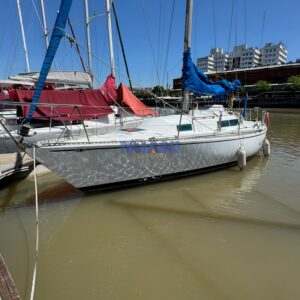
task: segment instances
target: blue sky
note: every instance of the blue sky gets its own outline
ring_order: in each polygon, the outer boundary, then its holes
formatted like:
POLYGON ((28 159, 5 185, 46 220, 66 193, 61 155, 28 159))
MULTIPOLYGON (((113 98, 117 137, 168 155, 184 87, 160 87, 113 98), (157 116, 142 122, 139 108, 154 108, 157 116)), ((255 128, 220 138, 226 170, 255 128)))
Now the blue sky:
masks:
MULTIPOLYGON (((194 0, 193 39, 192 53, 194 58, 206 55, 212 46, 222 47, 226 50, 237 44, 246 42, 251 46, 259 46, 268 41, 277 42, 282 41, 287 45, 289 52, 289 61, 300 57, 300 20, 299 16, 300 6, 300 0, 234 0, 233 19, 231 30, 230 25, 232 6, 232 0, 194 0), (265 26, 262 34, 264 14, 265 16, 265 26)), ((175 0, 173 23, 168 51, 168 34, 171 20, 173 0, 115 0, 118 12, 132 78, 135 86, 150 86, 156 84, 165 84, 169 80, 180 75, 183 41, 185 0, 175 0)), ((25 64, 15 0, 0 1, 1 16, 0 21, 0 53, 1 57, 0 78, 5 78, 12 74, 25 71, 25 64)), ((101 14, 91 23, 94 61, 93 69, 97 82, 103 81, 109 70, 108 48, 105 17, 100 15, 104 12, 104 0, 90 0, 90 13, 101 14)), ((39 0, 21 0, 32 70, 39 70, 41 65, 45 49, 40 22, 33 7, 33 2, 38 6, 39 0)), ((65 39, 59 49, 53 69, 66 70, 80 70, 79 59, 73 49, 65 39)), ((83 56, 86 58, 86 52, 83 22, 83 0, 74 0, 71 12, 71 18, 83 56)), ((49 29, 53 26, 60 0, 45 0, 49 29)), ((126 78, 119 45, 115 35, 115 46, 118 81, 126 81, 126 78)))

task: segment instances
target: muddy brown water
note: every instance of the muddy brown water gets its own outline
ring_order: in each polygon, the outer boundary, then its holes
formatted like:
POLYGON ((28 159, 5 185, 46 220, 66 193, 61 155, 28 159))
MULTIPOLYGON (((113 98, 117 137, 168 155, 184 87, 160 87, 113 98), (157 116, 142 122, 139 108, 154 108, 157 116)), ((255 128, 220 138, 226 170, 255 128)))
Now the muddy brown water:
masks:
MULTIPOLYGON (((273 152, 268 160, 258 155, 248 163, 246 170, 241 172, 235 167, 213 173, 167 182, 103 193, 84 194, 77 191, 52 174, 39 176, 40 205, 40 252, 38 264, 36 299, 50 300, 71 299, 173 299, 300 299, 300 111, 272 112, 270 136, 273 152)), ((0 192, 0 251, 5 258, 23 299, 29 299, 33 260, 35 232, 33 197, 33 182, 30 178, 0 192)))

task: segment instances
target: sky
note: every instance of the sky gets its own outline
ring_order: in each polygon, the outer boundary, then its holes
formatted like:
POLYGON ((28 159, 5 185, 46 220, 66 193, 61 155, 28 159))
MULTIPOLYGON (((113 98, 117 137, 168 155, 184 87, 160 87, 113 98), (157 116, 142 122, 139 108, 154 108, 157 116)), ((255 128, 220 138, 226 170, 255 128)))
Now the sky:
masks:
MULTIPOLYGON (((227 50, 238 44, 245 43, 249 46, 261 47, 266 42, 284 42, 288 49, 288 60, 294 60, 300 57, 300 37, 299 33, 300 23, 299 13, 300 9, 300 0, 194 0, 193 32, 192 39, 192 54, 194 59, 207 55, 210 49, 216 46, 227 50)), ((117 10, 133 85, 137 87, 144 87, 171 84, 172 79, 180 76, 182 61, 185 5, 185 0, 114 0, 117 10)), ((0 78, 4 79, 11 75, 25 71, 25 61, 16 6, 16 0, 0 0, 0 11, 2 12, 0 20, 0 78)), ((110 71, 104 0, 89 0, 90 14, 95 16, 91 23, 91 28, 93 55, 93 66, 92 70, 95 77, 95 86, 103 82, 110 71)), ((45 45, 42 33, 39 0, 21 0, 25 30, 29 52, 31 71, 39 71, 42 63, 45 51, 45 45)), ((80 62, 74 48, 70 44, 67 39, 63 39, 55 59, 52 70, 81 70, 80 62)), ((87 51, 84 26, 84 13, 83 0, 74 0, 71 10, 70 17, 83 58, 87 61, 87 51)), ((127 82, 127 79, 115 28, 114 29, 114 44, 118 82, 127 82)), ((53 28, 60 0, 45 0, 47 19, 49 29, 53 28)))

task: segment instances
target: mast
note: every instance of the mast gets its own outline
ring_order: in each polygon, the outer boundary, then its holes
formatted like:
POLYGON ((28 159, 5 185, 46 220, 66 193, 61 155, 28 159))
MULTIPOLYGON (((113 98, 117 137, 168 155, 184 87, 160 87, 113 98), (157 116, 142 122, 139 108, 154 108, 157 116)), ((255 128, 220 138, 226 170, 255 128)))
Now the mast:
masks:
POLYGON ((109 45, 110 60, 111 68, 111 74, 115 77, 116 74, 115 69, 114 50, 113 45, 112 30, 111 11, 111 6, 112 0, 106 0, 106 4, 107 22, 108 33, 109 45))
POLYGON ((24 28, 22 12, 21 7, 20 0, 16 0, 17 4, 18 15, 21 29, 22 38, 24 53, 25 54, 26 70, 28 72, 30 72, 30 68, 28 52, 27 46, 25 33, 24 28))
POLYGON ((40 0, 40 3, 42 14, 43 27, 44 35, 45 40, 46 48, 47 49, 49 45, 49 40, 48 33, 47 22, 46 18, 45 9, 44 0, 40 0))
MULTIPOLYGON (((193 6, 193 0, 186 0, 186 9, 185 26, 184 45, 184 53, 185 53, 191 49, 192 29, 193 6)), ((183 92, 184 97, 183 102, 183 110, 185 111, 189 111, 190 100, 189 91, 184 89, 183 92)))
POLYGON ((91 20, 89 14, 89 0, 84 0, 85 12, 85 25, 87 45, 88 53, 88 71, 92 76, 92 54, 91 43, 90 26, 90 22, 91 20))

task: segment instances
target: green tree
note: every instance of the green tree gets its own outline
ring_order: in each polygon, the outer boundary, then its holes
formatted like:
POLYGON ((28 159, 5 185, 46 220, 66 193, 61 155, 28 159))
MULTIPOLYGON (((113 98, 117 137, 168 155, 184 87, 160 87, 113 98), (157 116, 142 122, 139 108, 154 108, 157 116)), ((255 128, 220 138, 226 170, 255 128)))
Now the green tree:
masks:
POLYGON ((271 90, 271 86, 267 81, 261 80, 256 83, 256 88, 258 92, 267 92, 271 90))
POLYGON ((300 90, 300 75, 295 75, 297 76, 293 76, 289 77, 288 82, 291 85, 292 89, 296 90, 300 90))
POLYGON ((154 86, 152 90, 153 93, 158 96, 164 96, 166 95, 166 91, 163 86, 162 86, 156 85, 158 86, 154 86))

